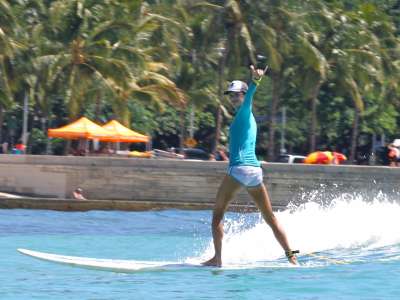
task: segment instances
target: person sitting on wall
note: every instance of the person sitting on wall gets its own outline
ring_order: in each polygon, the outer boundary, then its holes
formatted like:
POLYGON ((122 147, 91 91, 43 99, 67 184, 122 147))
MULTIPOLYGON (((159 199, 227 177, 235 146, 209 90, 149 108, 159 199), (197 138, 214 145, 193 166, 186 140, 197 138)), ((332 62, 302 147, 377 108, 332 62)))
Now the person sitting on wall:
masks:
POLYGON ((83 196, 83 192, 81 188, 76 188, 73 193, 73 198, 77 200, 88 200, 83 196))

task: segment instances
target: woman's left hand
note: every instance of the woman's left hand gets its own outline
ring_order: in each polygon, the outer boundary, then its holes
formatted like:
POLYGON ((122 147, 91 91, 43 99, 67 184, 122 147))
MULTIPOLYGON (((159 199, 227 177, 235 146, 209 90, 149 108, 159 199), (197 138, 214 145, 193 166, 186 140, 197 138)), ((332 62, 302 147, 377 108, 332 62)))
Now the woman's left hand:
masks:
POLYGON ((257 69, 253 66, 255 65, 250 65, 250 67, 252 78, 253 80, 257 80, 261 79, 261 78, 264 74, 264 70, 260 69, 257 69))

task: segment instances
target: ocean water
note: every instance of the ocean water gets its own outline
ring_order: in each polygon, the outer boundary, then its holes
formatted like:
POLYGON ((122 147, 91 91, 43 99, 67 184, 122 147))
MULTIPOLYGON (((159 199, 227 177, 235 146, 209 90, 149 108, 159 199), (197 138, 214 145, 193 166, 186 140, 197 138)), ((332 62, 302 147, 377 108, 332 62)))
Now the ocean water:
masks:
POLYGON ((287 232, 292 247, 301 251, 299 259, 302 265, 295 267, 288 264, 270 229, 261 219, 259 213, 227 213, 225 220, 225 234, 223 246, 223 258, 224 268, 196 268, 137 272, 128 274, 82 269, 37 260, 18 253, 16 248, 23 248, 67 255, 119 259, 158 261, 171 261, 181 263, 199 263, 210 257, 213 253, 210 225, 211 211, 185 211, 175 210, 140 212, 101 211, 79 212, 60 212, 40 210, 0 210, 0 300, 31 299, 49 300, 66 299, 243 299, 400 299, 400 204, 380 198, 366 199, 341 195, 328 205, 311 202, 275 213, 287 232))

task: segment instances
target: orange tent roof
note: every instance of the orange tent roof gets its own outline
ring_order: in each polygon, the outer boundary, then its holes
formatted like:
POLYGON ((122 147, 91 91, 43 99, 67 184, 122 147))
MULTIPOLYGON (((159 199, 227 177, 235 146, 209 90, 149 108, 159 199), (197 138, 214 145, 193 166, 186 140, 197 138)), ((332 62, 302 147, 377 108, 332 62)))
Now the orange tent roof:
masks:
POLYGON ((55 137, 69 139, 100 139, 105 137, 109 137, 113 134, 85 117, 83 117, 72 123, 62 127, 55 129, 48 129, 48 137, 55 137))
POLYGON ((122 125, 122 124, 115 120, 112 120, 102 126, 103 128, 112 133, 112 137, 108 137, 100 138, 101 141, 122 142, 148 142, 150 138, 147 136, 136 132, 122 125))

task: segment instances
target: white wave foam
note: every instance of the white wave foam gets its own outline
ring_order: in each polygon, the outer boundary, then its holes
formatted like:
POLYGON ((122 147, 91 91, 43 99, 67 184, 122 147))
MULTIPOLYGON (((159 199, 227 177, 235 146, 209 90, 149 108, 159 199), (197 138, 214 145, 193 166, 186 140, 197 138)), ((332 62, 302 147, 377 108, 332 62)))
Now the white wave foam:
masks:
MULTIPOLYGON (((332 201, 330 205, 323 205, 313 202, 309 202, 282 212, 275 213, 286 232, 292 249, 300 249, 302 253, 324 252, 328 251, 338 258, 352 257, 357 256, 361 257, 374 249, 399 244, 400 240, 399 230, 400 226, 400 205, 395 202, 390 202, 383 197, 379 197, 369 202, 359 196, 354 196, 347 194, 343 194, 332 201)), ((275 239, 271 230, 260 218, 256 225, 250 228, 246 225, 248 218, 243 217, 238 220, 225 219, 225 234, 223 244, 223 258, 224 264, 236 264, 251 263, 256 261, 275 260, 283 256, 283 251, 275 239)), ((214 253, 212 240, 206 250, 195 260, 204 260, 211 257, 214 253)))

